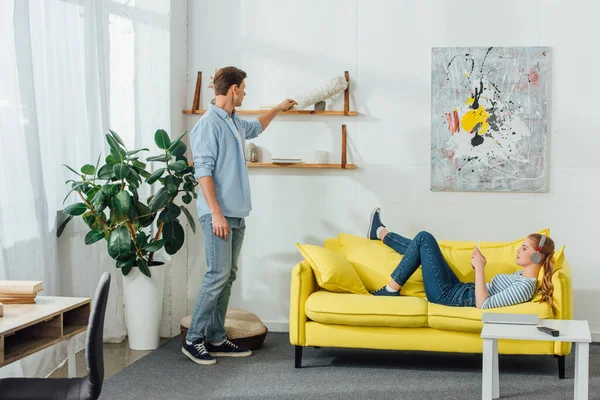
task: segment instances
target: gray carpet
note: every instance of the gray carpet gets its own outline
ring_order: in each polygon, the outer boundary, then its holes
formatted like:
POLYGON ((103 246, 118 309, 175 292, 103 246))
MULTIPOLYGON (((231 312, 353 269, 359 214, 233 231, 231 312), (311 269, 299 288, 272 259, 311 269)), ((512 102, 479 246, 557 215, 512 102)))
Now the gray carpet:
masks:
MULTIPOLYGON (((302 369, 294 369, 294 351, 287 334, 269 333, 264 347, 248 358, 236 359, 220 358, 215 366, 202 366, 194 364, 180 352, 180 337, 172 339, 164 345, 107 380, 103 388, 101 399, 174 399, 395 399, 481 399, 481 355, 449 354, 322 348, 305 348, 302 369)), ((500 392, 503 399, 573 399, 573 355, 566 357, 566 379, 559 381, 557 362, 552 356, 500 356, 500 392)), ((600 345, 594 343, 590 348, 590 399, 600 399, 600 345)))

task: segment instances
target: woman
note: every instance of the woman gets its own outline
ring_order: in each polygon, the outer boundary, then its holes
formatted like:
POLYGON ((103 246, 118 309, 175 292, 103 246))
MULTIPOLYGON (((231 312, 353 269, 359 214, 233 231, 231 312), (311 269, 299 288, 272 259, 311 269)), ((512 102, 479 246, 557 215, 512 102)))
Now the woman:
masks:
POLYGON ((485 270, 486 260, 478 248, 474 247, 471 264, 475 271, 475 282, 464 283, 459 280, 444 259, 438 244, 434 237, 428 232, 421 232, 412 240, 388 231, 381 221, 380 208, 375 208, 372 214, 368 234, 369 239, 379 240, 399 253, 404 255, 400 263, 392 273, 390 282, 380 289, 370 293, 376 296, 398 296, 401 288, 421 264, 422 266, 424 286, 428 301, 442 305, 464 307, 474 307, 485 309, 508 306, 530 301, 536 293, 538 271, 544 267, 544 276, 540 289, 543 301, 549 304, 554 312, 552 276, 554 263, 553 258, 555 245, 551 238, 538 234, 530 234, 517 252, 516 264, 524 269, 511 274, 499 274, 493 277, 490 283, 485 282, 485 270))

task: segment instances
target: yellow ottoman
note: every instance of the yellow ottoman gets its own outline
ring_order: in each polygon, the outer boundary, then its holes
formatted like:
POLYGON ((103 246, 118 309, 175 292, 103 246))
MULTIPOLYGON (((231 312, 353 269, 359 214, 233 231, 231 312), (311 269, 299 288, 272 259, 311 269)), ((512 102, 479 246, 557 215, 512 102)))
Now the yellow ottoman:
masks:
MULTIPOLYGON (((228 340, 241 347, 253 350, 261 348, 268 332, 266 327, 256 315, 247 311, 241 309, 229 308, 226 315, 225 326, 228 340)), ((185 339, 191 320, 191 314, 181 319, 180 324, 182 343, 185 339)))

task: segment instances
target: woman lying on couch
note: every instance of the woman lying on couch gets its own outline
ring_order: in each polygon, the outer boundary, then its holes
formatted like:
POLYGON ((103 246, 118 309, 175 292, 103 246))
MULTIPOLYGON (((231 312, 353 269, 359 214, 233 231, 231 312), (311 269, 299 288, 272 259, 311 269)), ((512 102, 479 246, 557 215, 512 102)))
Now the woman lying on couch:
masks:
POLYGON ((531 234, 525 239, 516 256, 516 264, 523 267, 523 271, 518 271, 512 274, 498 274, 486 285, 484 272, 486 260, 478 248, 474 247, 471 264, 475 271, 475 282, 461 282, 447 264, 436 240, 430 233, 423 231, 417 234, 412 240, 387 230, 381 220, 380 208, 375 208, 372 214, 368 231, 368 238, 380 241, 404 256, 396 269, 392 272, 390 282, 380 289, 370 293, 376 296, 398 296, 401 288, 421 264, 422 268, 424 286, 428 301, 442 305, 464 307, 474 307, 485 309, 509 306, 529 301, 534 297, 537 286, 537 279, 540 268, 544 268, 544 275, 540 289, 542 301, 547 302, 554 311, 552 277, 554 264, 553 259, 555 244, 551 238, 538 234, 531 234))

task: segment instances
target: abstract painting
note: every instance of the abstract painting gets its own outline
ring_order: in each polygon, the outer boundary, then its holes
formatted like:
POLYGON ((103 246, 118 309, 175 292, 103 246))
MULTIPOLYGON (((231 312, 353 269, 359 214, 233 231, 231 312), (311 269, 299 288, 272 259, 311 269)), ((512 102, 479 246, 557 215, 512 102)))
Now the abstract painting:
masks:
POLYGON ((431 191, 494 191, 517 192, 543 192, 547 191, 546 166, 546 156, 549 47, 489 47, 485 48, 432 48, 432 98, 431 191))

